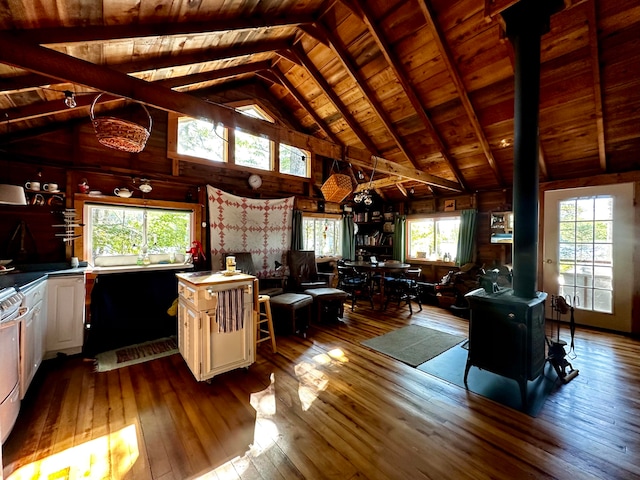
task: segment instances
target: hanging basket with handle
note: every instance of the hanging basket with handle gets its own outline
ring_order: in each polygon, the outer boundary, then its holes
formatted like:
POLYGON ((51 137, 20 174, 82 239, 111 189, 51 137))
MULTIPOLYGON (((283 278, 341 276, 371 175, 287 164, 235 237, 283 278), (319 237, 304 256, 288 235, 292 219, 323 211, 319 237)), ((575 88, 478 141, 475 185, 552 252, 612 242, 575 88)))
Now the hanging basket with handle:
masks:
POLYGON ((347 175, 335 173, 330 176, 321 187, 321 191, 326 201, 339 203, 352 192, 352 185, 351 178, 347 175))
POLYGON ((149 124, 148 128, 130 121, 107 116, 103 117, 94 117, 94 106, 102 95, 100 93, 94 100, 91 106, 90 113, 90 117, 95 130, 98 142, 110 148, 133 153, 137 153, 143 150, 150 135, 152 124, 152 119, 150 113, 144 105, 140 104, 143 108, 148 116, 149 124))

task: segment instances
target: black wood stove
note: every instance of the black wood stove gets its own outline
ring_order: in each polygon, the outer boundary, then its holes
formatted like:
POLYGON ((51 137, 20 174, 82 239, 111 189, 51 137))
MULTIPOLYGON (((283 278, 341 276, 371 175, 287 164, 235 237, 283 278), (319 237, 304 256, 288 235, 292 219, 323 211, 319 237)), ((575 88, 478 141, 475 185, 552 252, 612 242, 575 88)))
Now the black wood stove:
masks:
POLYGON ((545 346, 545 302, 547 294, 539 291, 534 299, 526 299, 513 295, 513 290, 507 289, 489 293, 482 289, 477 289, 466 295, 471 307, 471 313, 469 331, 468 357, 465 369, 464 381, 466 386, 470 368, 474 366, 517 381, 520 388, 523 408, 527 403, 527 381, 536 379, 543 372, 546 359, 545 346))

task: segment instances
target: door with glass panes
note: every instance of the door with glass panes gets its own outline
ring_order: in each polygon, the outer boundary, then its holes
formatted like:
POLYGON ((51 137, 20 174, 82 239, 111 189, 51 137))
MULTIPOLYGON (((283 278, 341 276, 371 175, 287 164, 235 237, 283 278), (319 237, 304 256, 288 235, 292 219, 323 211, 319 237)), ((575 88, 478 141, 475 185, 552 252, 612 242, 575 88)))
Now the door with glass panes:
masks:
POLYGON ((560 190, 544 192, 543 290, 550 295, 562 295, 574 309, 575 321, 580 324, 626 332, 631 331, 631 312, 633 273, 632 253, 633 245, 633 184, 619 184, 613 185, 560 190))

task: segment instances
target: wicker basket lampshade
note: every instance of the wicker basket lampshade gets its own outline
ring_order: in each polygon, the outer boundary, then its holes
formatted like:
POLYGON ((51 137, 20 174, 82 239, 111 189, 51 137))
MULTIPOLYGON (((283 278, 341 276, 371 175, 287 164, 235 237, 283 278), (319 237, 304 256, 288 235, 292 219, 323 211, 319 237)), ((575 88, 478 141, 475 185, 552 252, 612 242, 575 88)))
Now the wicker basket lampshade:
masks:
POLYGON ((102 94, 99 94, 94 100, 91 106, 90 115, 99 143, 114 149, 133 153, 137 153, 143 150, 150 135, 152 124, 152 120, 148 110, 143 104, 140 104, 143 108, 148 116, 149 124, 148 128, 133 122, 113 117, 94 117, 94 110, 95 104, 102 94))
POLYGON ((342 174, 332 174, 321 187, 321 191, 326 201, 339 203, 352 192, 352 184, 351 179, 349 176, 342 174))

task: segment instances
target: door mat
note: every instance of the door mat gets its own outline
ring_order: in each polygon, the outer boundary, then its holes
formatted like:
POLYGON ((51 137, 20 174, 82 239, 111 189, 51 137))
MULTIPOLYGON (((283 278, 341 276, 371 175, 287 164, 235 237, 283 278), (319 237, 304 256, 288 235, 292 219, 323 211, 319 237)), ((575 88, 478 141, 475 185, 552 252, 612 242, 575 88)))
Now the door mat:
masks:
MULTIPOLYGON (((472 366, 468 374, 468 390, 514 409, 535 417, 539 414, 549 394, 558 388, 557 375, 551 366, 547 363, 541 375, 536 379, 527 383, 527 405, 523 407, 519 383, 515 380, 472 366)), ((464 381, 464 373, 468 352, 467 341, 446 351, 440 355, 418 366, 418 369, 460 387, 465 388, 464 381)))
POLYGON ((97 354, 95 358, 95 372, 104 372, 144 362, 178 353, 178 350, 175 337, 171 336, 109 351, 97 354))
POLYGON ((429 328, 416 325, 410 325, 381 336, 366 340, 360 343, 366 346, 415 367, 438 355, 465 340, 465 337, 450 334, 429 328))

